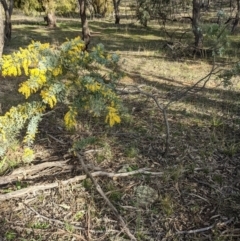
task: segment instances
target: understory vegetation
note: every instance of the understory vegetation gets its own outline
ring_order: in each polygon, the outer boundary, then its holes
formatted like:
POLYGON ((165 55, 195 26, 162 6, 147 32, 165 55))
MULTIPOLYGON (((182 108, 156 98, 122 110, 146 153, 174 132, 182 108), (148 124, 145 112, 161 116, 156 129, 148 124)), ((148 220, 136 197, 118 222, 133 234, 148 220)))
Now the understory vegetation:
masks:
POLYGON ((239 34, 228 35, 225 29, 209 25, 205 48, 196 54, 191 46, 194 40, 190 24, 186 22, 179 27, 179 22, 166 23, 164 27, 154 20, 149 22, 147 28, 143 28, 138 22, 126 19, 119 25, 114 25, 110 19, 89 21, 92 37, 88 52, 82 52, 82 42, 79 38, 80 26, 78 19, 58 19, 58 29, 47 29, 41 19, 13 15, 12 41, 4 48, 7 61, 2 63, 2 70, 7 65, 0 79, 1 134, 0 153, 2 157, 0 164, 0 239, 11 240, 130 240, 131 234, 138 240, 210 240, 219 241, 240 240, 240 131, 240 88, 237 62, 240 56, 239 47, 239 34), (11 120, 14 105, 23 114, 11 120), (27 120, 22 112, 27 105, 32 117, 27 120), (99 195, 95 179, 107 199, 99 195), (15 132, 9 132, 8 125, 13 125, 15 120, 15 132), (12 138, 8 143, 4 142, 4 133, 12 138), (13 69, 13 61, 18 61, 20 68, 13 69), (37 122, 37 127, 32 129, 33 120, 37 122), (108 200, 116 209, 109 208, 108 200), (92 174, 87 176, 84 167, 92 174), (20 129, 17 125, 17 120, 21 121, 20 129), (123 228, 124 221, 128 229, 123 228), (216 39, 221 31, 221 38, 216 39))

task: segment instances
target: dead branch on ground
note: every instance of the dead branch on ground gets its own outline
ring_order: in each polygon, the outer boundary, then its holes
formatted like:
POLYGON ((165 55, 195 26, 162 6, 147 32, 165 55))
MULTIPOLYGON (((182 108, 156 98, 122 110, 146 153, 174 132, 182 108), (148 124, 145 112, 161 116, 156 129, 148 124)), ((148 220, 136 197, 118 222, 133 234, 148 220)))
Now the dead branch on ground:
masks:
MULTIPOLYGON (((18 198, 27 194, 33 193, 34 194, 39 191, 43 191, 48 189, 52 189, 60 186, 66 186, 83 180, 87 178, 87 175, 81 175, 69 179, 64 181, 60 181, 52 183, 48 183, 40 185, 36 185, 8 193, 0 195, 0 201, 5 201, 14 198, 18 198)), ((91 173, 92 177, 103 176, 105 176, 111 178, 118 178, 130 176, 138 174, 157 176, 161 176, 165 173, 161 172, 151 172, 150 169, 144 168, 130 172, 122 173, 111 173, 102 171, 98 171, 91 173)))
POLYGON ((43 163, 31 166, 19 168, 14 170, 13 171, 10 175, 0 177, 0 185, 5 185, 13 182, 20 181, 26 179, 33 179, 37 177, 45 175, 44 170, 48 170, 51 169, 51 176, 53 172, 52 171, 53 168, 57 168, 61 170, 59 172, 63 173, 64 172, 70 172, 71 168, 72 170, 72 165, 68 165, 67 162, 70 160, 65 160, 63 161, 45 162, 43 163))
POLYGON ((107 197, 103 191, 101 187, 93 177, 91 173, 88 170, 88 169, 85 164, 83 160, 83 158, 77 151, 76 154, 84 170, 87 175, 91 180, 96 188, 96 189, 106 202, 112 211, 113 211, 115 215, 118 219, 123 229, 130 239, 134 241, 138 241, 137 240, 133 234, 131 232, 127 226, 124 220, 115 207, 107 197))

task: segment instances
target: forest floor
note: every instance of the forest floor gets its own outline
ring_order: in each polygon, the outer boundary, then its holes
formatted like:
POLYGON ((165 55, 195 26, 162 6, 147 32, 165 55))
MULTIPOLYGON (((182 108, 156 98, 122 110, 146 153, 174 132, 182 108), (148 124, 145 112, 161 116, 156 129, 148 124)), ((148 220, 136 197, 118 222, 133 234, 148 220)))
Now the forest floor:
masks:
MULTIPOLYGON (((205 240, 220 241, 240 240, 240 92, 239 77, 234 79, 231 86, 224 87, 219 78, 212 73, 210 80, 203 86, 206 79, 185 94, 182 99, 172 102, 167 109, 167 117, 170 129, 170 143, 168 155, 163 158, 166 136, 166 127, 163 116, 153 99, 140 94, 122 96, 128 114, 124 116, 121 124, 112 128, 106 126, 103 122, 86 114, 82 116, 74 133, 65 131, 63 120, 65 108, 61 105, 54 111, 49 112, 42 120, 34 148, 36 154, 33 162, 24 164, 19 156, 20 144, 14 145, 5 160, 6 167, 0 177, 0 240, 115 240, 130 240, 113 211, 98 192, 95 186, 85 173, 78 157, 71 152, 72 144, 77 143, 83 147, 81 156, 89 170, 124 220, 131 233, 139 240, 190 240, 205 240)), ((117 53, 121 56, 120 65, 125 74, 121 83, 130 86, 136 85, 156 97, 160 104, 164 106, 192 86, 211 71, 213 62, 210 57, 201 59, 192 57, 188 46, 193 41, 190 28, 186 23, 185 29, 189 30, 180 47, 171 50, 167 44, 169 40, 165 31, 159 26, 150 26, 147 30, 134 23, 124 23, 117 27, 110 21, 91 20, 92 37, 91 46, 99 42, 103 43, 108 51, 117 53)), ((14 16, 12 39, 5 49, 5 53, 10 53, 29 44, 33 40, 59 45, 68 38, 74 38, 80 34, 80 20, 71 20, 59 19, 58 29, 46 29, 42 20, 18 16, 14 16)), ((0 78, 0 100, 2 113, 25 99, 16 91, 22 79, 0 78)), ((177 43, 179 24, 169 26, 168 30, 172 35, 171 41, 177 43)), ((232 59, 227 57, 214 64, 221 70, 225 63, 231 63, 232 59)))

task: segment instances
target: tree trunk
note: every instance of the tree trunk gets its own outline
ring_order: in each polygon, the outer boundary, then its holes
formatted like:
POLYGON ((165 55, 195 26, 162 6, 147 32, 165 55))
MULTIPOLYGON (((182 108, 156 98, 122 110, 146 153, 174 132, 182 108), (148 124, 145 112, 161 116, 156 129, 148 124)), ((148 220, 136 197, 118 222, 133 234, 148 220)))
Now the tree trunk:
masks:
POLYGON ((84 40, 85 44, 85 50, 89 49, 88 48, 89 43, 90 45, 90 32, 87 19, 86 12, 86 0, 77 0, 79 1, 80 9, 80 15, 82 26, 82 39, 84 40))
POLYGON ((13 9, 13 0, 10 0, 9 2, 9 6, 6 0, 1 0, 2 5, 4 9, 5 15, 5 20, 4 25, 5 25, 4 29, 4 33, 6 40, 10 40, 11 38, 12 26, 11 21, 11 17, 13 9))
POLYGON ((4 46, 4 17, 3 12, 1 6, 0 8, 0 59, 2 56, 2 54, 4 46))
POLYGON ((55 28, 56 26, 56 17, 54 12, 49 12, 45 18, 44 16, 44 20, 47 22, 47 26, 51 28, 55 28))
POLYGON ((8 41, 11 40, 12 25, 11 20, 11 15, 10 17, 8 10, 5 14, 5 32, 4 30, 5 36, 8 41))
POLYGON ((120 1, 122 0, 113 0, 114 9, 115 17, 115 24, 120 24, 120 13, 119 9, 120 1))
POLYGON ((240 14, 240 0, 236 0, 237 4, 237 11, 234 22, 233 23, 232 29, 231 31, 232 35, 236 30, 239 22, 240 14))
POLYGON ((203 45, 203 36, 202 29, 200 27, 200 15, 201 1, 199 0, 193 0, 193 4, 192 19, 192 28, 195 39, 195 43, 194 43, 196 50, 201 49, 202 49, 203 45))

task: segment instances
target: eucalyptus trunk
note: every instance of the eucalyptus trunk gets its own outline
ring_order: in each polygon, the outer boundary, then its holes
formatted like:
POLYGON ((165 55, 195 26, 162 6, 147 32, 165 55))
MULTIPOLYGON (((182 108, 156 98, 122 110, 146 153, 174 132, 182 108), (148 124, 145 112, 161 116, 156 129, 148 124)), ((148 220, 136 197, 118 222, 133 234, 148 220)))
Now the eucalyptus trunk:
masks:
POLYGON ((234 22, 233 23, 232 29, 231 32, 232 33, 236 32, 237 27, 239 23, 240 15, 240 0, 236 0, 237 4, 237 11, 234 22))
POLYGON ((13 0, 10 0, 9 3, 9 5, 6 0, 1 0, 2 5, 4 10, 5 15, 4 28, 4 35, 6 39, 6 40, 10 40, 11 38, 12 26, 11 19, 13 8, 13 0))
POLYGON ((77 0, 79 1, 80 11, 80 15, 82 26, 82 39, 84 40, 85 44, 85 50, 89 49, 88 48, 89 43, 90 45, 90 32, 87 19, 86 12, 86 0, 77 0))
POLYGON ((44 20, 47 22, 47 26, 51 28, 55 28, 57 26, 56 21, 56 17, 54 12, 52 11, 46 14, 48 15, 45 17, 44 16, 44 20))
POLYGON ((2 10, 0 7, 0 59, 2 56, 4 45, 4 15, 2 10))
POLYGON ((113 0, 114 11, 115 17, 115 24, 120 24, 120 12, 119 8, 120 2, 122 0, 113 0))
POLYGON ((198 49, 202 49, 203 45, 203 35, 202 30, 200 26, 200 16, 201 4, 201 0, 193 0, 193 4, 192 19, 192 28, 195 39, 195 43, 194 43, 196 50, 198 49))

